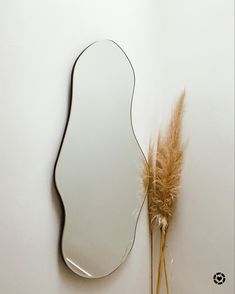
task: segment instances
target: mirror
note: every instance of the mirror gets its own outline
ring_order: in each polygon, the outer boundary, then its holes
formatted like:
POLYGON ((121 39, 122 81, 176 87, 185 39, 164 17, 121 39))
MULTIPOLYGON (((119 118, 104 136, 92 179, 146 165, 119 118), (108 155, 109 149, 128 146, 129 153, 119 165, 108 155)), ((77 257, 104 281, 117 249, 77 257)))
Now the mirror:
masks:
POLYGON ((55 166, 55 185, 64 205, 65 219, 62 238, 62 253, 65 262, 70 269, 82 277, 91 278, 99 278, 110 274, 125 260, 133 245, 137 221, 144 200, 144 196, 140 175, 142 164, 145 159, 136 139, 131 122, 131 109, 135 80, 133 68, 124 51, 113 41, 105 40, 94 43, 84 50, 75 62, 72 73, 72 90, 70 111, 63 138, 55 166))

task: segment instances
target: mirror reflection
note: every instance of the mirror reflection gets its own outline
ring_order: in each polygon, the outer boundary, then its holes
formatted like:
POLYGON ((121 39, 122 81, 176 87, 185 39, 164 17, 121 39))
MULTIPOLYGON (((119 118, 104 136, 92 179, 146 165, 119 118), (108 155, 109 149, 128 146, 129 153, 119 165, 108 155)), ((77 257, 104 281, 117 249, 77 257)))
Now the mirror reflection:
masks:
POLYGON ((125 260, 133 245, 138 216, 144 200, 144 195, 140 177, 140 172, 144 157, 135 137, 131 120, 131 110, 135 81, 134 73, 131 63, 122 49, 114 41, 104 40, 92 44, 79 56, 75 63, 72 74, 72 90, 70 111, 63 139, 55 167, 55 185, 64 205, 65 217, 62 240, 62 250, 64 261, 70 269, 79 275, 88 278, 97 278, 105 276, 111 273, 125 260))

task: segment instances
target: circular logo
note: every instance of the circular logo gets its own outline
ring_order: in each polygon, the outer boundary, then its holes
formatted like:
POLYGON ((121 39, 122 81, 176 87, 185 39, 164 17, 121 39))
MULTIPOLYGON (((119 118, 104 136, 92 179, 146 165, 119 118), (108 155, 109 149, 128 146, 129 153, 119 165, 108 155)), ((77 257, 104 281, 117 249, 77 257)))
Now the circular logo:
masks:
POLYGON ((214 282, 218 285, 222 285, 225 281, 226 279, 225 275, 221 272, 217 272, 219 273, 216 273, 213 277, 214 282))

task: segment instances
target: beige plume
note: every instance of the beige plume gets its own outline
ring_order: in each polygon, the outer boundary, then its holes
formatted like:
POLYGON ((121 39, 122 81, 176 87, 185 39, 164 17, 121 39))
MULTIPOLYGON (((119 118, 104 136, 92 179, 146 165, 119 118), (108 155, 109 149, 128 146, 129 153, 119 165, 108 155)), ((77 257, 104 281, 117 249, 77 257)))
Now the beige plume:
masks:
POLYGON ((167 293, 169 293, 168 279, 165 260, 165 246, 167 230, 175 208, 175 204, 178 196, 184 156, 184 147, 182 143, 181 136, 182 122, 185 96, 185 92, 183 92, 177 102, 171 116, 170 122, 165 132, 160 132, 155 143, 150 143, 148 153, 148 166, 145 166, 143 174, 143 182, 147 191, 148 202, 149 222, 151 238, 151 284, 152 286, 153 258, 153 233, 155 228, 159 227, 161 236, 160 243, 160 248, 158 268, 157 290, 156 293, 159 294, 161 282, 162 269, 162 265, 165 273, 167 293))

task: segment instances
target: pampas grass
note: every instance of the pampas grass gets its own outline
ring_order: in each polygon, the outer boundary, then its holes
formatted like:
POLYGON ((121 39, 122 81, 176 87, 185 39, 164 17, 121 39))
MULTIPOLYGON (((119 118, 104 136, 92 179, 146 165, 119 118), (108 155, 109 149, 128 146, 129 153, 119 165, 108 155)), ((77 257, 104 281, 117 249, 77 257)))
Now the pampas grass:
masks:
POLYGON ((160 132, 156 141, 157 142, 150 142, 148 153, 148 166, 145 166, 143 174, 143 182, 147 191, 148 202, 149 222, 151 241, 151 293, 153 293, 153 234, 157 227, 160 231, 160 248, 157 274, 157 284, 156 293, 159 294, 161 285, 162 275, 162 269, 164 270, 166 287, 167 293, 170 294, 165 257, 165 247, 168 228, 174 212, 176 200, 177 200, 180 184, 184 153, 184 147, 181 141, 181 130, 185 95, 184 91, 179 98, 172 113, 169 124, 165 132, 160 132))

